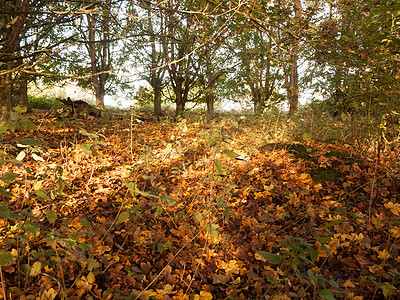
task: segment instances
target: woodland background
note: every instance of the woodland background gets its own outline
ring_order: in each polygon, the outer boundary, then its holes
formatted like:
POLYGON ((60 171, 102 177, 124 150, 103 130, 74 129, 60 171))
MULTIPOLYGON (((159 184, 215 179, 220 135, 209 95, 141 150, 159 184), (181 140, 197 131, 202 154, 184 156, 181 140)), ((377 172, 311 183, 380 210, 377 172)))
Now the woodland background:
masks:
POLYGON ((2 119, 0 126, 0 299, 388 299, 397 299, 400 292, 400 208, 399 129, 400 5, 399 1, 153 1, 65 1, 14 0, 0 2, 0 95, 2 119), (219 113, 216 108, 225 99, 252 103, 253 111, 219 113), (68 92, 56 95, 53 89, 73 84, 93 93, 93 99, 81 99, 68 92), (132 109, 125 110, 104 106, 105 95, 136 103, 132 109), (299 106, 299 99, 305 91, 311 95, 307 105, 299 106), (147 86, 137 87, 137 80, 147 81, 147 86), (44 89, 51 90, 48 94, 37 96, 44 89), (67 96, 77 101, 69 106, 67 96), (174 111, 164 109, 172 103, 174 111))

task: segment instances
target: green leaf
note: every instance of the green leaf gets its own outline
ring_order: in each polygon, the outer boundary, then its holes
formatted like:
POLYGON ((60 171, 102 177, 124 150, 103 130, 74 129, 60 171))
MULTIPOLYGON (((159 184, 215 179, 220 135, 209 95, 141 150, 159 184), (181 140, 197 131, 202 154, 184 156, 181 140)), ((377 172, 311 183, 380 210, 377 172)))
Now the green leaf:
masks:
POLYGON ((325 289, 323 291, 322 289, 319 293, 319 294, 323 299, 334 300, 335 300, 335 299, 332 294, 331 290, 325 289))
POLYGON ((309 247, 305 250, 309 253, 312 263, 313 263, 317 261, 319 256, 319 251, 313 248, 314 247, 309 247))
POLYGON ((50 224, 54 224, 56 220, 57 216, 56 212, 52 210, 48 210, 47 212, 46 210, 46 216, 50 224))
POLYGON ((162 215, 162 214, 164 211, 163 207, 160 205, 158 205, 156 209, 155 217, 156 215, 156 217, 162 215))
POLYGON ((40 146, 44 144, 43 142, 33 139, 29 138, 25 138, 21 139, 17 139, 18 141, 24 145, 35 146, 40 146))
POLYGON ((36 127, 36 125, 28 119, 30 118, 28 117, 24 116, 26 117, 22 117, 20 121, 19 121, 21 129, 30 130, 34 130, 36 127))
POLYGON ((60 195, 64 194, 63 193, 64 187, 65 189, 65 184, 63 180, 59 179, 58 180, 56 185, 57 189, 57 193, 60 195))
POLYGON ((325 225, 324 227, 329 228, 327 227, 332 227, 340 224, 346 220, 343 218, 339 219, 338 219, 330 222, 325 225))
POLYGON ((136 197, 138 195, 137 186, 137 185, 135 181, 125 180, 125 184, 126 183, 128 189, 133 197, 136 197))
POLYGON ((218 159, 217 158, 214 162, 215 165, 217 170, 217 175, 222 175, 224 174, 224 170, 223 170, 221 161, 218 159))
POLYGON ((125 211, 123 212, 121 212, 117 219, 116 224, 117 225, 122 223, 129 219, 129 212, 125 211))
POLYGON ((36 195, 40 201, 49 200, 50 200, 50 198, 46 193, 45 191, 41 190, 35 190, 36 195))
POLYGON ((6 173, 2 176, 1 175, 1 180, 5 182, 6 183, 10 183, 16 179, 16 178, 20 175, 12 172, 8 172, 6 173))
POLYGON ((30 233, 34 235, 35 235, 40 231, 40 227, 32 222, 26 221, 27 222, 23 223, 22 228, 25 232, 30 233))
POLYGON ((173 148, 171 143, 168 143, 166 147, 163 151, 163 154, 167 155, 171 152, 173 148))
POLYGON ((339 285, 336 281, 332 280, 329 280, 328 282, 331 286, 336 287, 337 287, 338 289, 339 285))
POLYGON ((168 196, 163 194, 162 196, 161 194, 161 197, 165 202, 167 206, 168 206, 172 205, 176 203, 176 200, 168 196))
POLYGON ((89 221, 85 218, 81 218, 80 221, 79 221, 81 225, 85 227, 86 227, 89 231, 92 227, 89 221))
POLYGON ((274 264, 280 264, 281 262, 281 256, 279 255, 268 252, 262 251, 258 251, 259 255, 260 254, 271 263, 274 264))
POLYGON ((8 252, 3 250, 0 250, 0 266, 4 266, 11 265, 13 262, 14 264, 14 259, 11 253, 8 252))
POLYGON ((89 258, 87 261, 87 266, 89 271, 93 271, 92 270, 99 267, 99 262, 92 258, 89 258))
POLYGON ((234 159, 240 156, 240 155, 234 152, 227 149, 223 150, 223 153, 227 155, 230 158, 234 159))
POLYGON ((0 217, 4 219, 20 219, 24 218, 22 216, 11 211, 5 203, 0 203, 0 217))
POLYGON ((82 149, 84 153, 88 154, 92 154, 91 149, 91 144, 84 144, 81 146, 81 150, 82 149))
POLYGON ((316 237, 314 238, 322 244, 330 243, 331 239, 330 237, 316 237))
POLYGON ((9 123, 5 121, 3 121, 2 123, 1 121, 0 128, 0 134, 2 134, 6 132, 9 127, 9 123))
POLYGON ((25 106, 17 106, 13 107, 13 110, 19 114, 26 113, 27 111, 27 107, 25 106))
POLYGON ((307 274, 310 279, 312 284, 315 285, 317 281, 316 278, 313 273, 309 268, 307 271, 307 274))
POLYGON ((382 287, 382 291, 384 296, 387 297, 391 296, 396 291, 396 287, 387 282, 383 283, 382 287))
POLYGON ((311 141, 312 139, 312 135, 308 133, 303 133, 303 139, 306 141, 311 141))
POLYGON ((206 226, 206 230, 210 236, 217 238, 219 237, 219 231, 217 230, 219 227, 219 225, 217 224, 211 224, 206 226))
POLYGON ((347 121, 351 119, 350 115, 345 113, 342 113, 341 116, 342 121, 347 121))
POLYGON ((95 134, 89 133, 86 131, 82 129, 78 132, 81 134, 87 136, 92 139, 97 139, 99 136, 95 134))
MULTIPOLYGON (((1 195, 10 196, 10 197, 14 196, 13 194, 7 191, 6 190, 3 186, 0 186, 0 193, 1 195)), ((1 214, 0 216, 1 218, 1 214)))

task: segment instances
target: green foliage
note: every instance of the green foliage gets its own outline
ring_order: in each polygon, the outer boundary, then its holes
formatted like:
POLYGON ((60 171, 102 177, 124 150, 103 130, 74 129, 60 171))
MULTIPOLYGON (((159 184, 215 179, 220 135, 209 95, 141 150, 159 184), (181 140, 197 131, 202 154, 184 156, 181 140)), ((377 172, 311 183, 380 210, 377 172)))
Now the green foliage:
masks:
POLYGON ((31 96, 29 97, 28 110, 36 109, 49 110, 55 110, 59 109, 63 107, 63 105, 53 97, 48 95, 44 95, 44 96, 37 97, 31 96))
POLYGON ((150 87, 146 87, 140 86, 134 98, 134 101, 138 104, 140 108, 144 108, 149 106, 149 105, 153 103, 154 96, 154 92, 152 88, 150 87))

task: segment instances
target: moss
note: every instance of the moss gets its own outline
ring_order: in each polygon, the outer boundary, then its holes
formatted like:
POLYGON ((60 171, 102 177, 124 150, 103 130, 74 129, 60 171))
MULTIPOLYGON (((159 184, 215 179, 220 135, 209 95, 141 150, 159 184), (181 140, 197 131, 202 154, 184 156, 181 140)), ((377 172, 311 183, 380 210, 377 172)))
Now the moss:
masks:
POLYGON ((329 157, 334 157, 332 156, 339 158, 344 158, 348 157, 348 154, 338 151, 334 150, 332 151, 331 151, 324 156, 329 157))
POLYGON ((321 167, 313 171, 311 175, 313 179, 316 183, 325 183, 329 181, 331 182, 335 182, 338 178, 338 176, 337 171, 333 168, 329 167, 325 168, 321 167))
POLYGON ((271 151, 285 149, 290 153, 294 155, 297 159, 298 158, 309 160, 312 160, 313 158, 312 154, 315 150, 311 148, 298 144, 288 144, 268 143, 270 144, 266 144, 261 147, 261 151, 271 151))

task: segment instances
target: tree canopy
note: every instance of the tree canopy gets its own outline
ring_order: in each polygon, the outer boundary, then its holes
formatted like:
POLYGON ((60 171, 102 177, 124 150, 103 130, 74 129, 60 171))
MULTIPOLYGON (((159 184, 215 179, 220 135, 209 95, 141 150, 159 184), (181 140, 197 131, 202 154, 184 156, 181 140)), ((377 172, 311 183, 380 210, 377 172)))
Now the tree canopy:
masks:
POLYGON ((187 102, 206 103, 210 114, 214 109, 214 102, 226 98, 234 99, 240 95, 252 101, 255 112, 259 112, 279 101, 288 100, 290 115, 297 111, 300 94, 306 89, 322 94, 336 111, 362 110, 366 113, 383 112, 399 103, 399 3, 395 1, 319 1, 282 0, 258 1, 145 1, 127 0, 87 1, 16 0, 6 1, 0 12, 0 65, 1 103, 4 108, 27 103, 27 86, 40 80, 48 84, 70 80, 94 91, 97 107, 104 108, 104 96, 125 89, 132 89, 132 81, 142 79, 146 80, 153 91, 154 114, 161 115, 161 103, 166 90, 172 91, 177 114, 183 113, 187 102))

